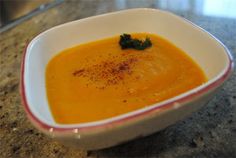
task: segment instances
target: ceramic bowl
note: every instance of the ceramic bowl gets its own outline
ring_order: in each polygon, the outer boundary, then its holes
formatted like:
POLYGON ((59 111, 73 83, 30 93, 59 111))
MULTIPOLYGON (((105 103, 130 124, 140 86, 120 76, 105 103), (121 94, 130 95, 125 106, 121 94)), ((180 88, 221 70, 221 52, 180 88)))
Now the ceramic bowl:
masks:
POLYGON ((119 144, 138 137, 145 136, 158 131, 184 118, 200 108, 216 93, 216 91, 230 75, 233 69, 233 63, 231 55, 225 46, 209 33, 190 22, 169 12, 154 9, 141 8, 115 12, 87 18, 71 22, 51 28, 35 37, 28 45, 25 50, 22 64, 21 81, 21 94, 25 110, 29 119, 37 129, 50 136, 66 144, 89 150, 105 148, 119 144), (47 99, 45 85, 45 68, 50 59, 59 52, 67 48, 83 43, 126 33, 131 33, 134 32, 149 32, 163 37, 171 42, 183 50, 197 62, 210 80, 203 85, 172 98, 135 111, 131 112, 115 117, 99 121, 77 124, 62 125, 55 122, 50 111, 47 99))

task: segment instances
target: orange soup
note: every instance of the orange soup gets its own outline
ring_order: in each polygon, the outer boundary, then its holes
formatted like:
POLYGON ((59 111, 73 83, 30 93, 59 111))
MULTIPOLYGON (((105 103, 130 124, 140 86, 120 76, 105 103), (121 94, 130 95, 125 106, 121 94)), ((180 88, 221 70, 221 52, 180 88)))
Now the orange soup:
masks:
POLYGON ((147 37, 151 40, 152 46, 144 50, 126 49, 121 49, 119 43, 120 37, 118 36, 80 45, 64 50, 53 58, 48 64, 46 70, 46 88, 49 105, 54 118, 57 123, 64 124, 82 123, 96 121, 109 118, 136 110, 170 98, 178 95, 196 87, 206 82, 206 78, 203 72, 197 64, 184 52, 166 40, 154 34, 140 33, 132 34, 132 38, 143 39, 147 37))

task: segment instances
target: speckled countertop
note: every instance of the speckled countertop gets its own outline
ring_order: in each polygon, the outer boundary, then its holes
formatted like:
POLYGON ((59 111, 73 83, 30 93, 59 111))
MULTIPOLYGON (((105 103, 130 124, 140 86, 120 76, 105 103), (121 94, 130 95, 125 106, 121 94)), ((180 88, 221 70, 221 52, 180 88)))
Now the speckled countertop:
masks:
POLYGON ((142 7, 159 8, 167 10, 186 18, 210 32, 224 43, 228 47, 232 54, 236 57, 236 3, 232 0, 223 1, 201 0, 178 0, 174 1, 168 0, 151 1, 132 0, 128 1, 124 0, 81 0, 75 1, 69 0, 26 21, 11 29, 0 34, 0 158, 11 157, 70 157, 91 157, 95 158, 100 157, 158 157, 163 158, 180 157, 217 157, 221 158, 226 157, 236 157, 236 74, 234 71, 231 78, 225 83, 223 87, 210 102, 199 111, 184 120, 150 136, 132 141, 125 144, 107 149, 96 151, 87 151, 66 147, 59 143, 38 132, 27 119, 22 107, 19 92, 20 65, 22 58, 23 49, 28 41, 39 33, 59 24, 103 13, 129 8, 142 7))

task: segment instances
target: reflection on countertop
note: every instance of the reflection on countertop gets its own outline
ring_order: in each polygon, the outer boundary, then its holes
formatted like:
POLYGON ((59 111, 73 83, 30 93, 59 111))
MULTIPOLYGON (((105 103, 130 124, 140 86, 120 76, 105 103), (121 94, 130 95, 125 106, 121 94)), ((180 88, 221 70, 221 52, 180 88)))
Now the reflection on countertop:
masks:
POLYGON ((38 14, 39 13, 44 11, 62 2, 62 0, 39 0, 35 1, 29 0, 20 0, 22 1, 16 0, 1 0, 0 3, 0 32, 6 31, 8 29, 15 26, 24 21, 38 14))
POLYGON ((40 133, 31 125, 27 119, 21 104, 19 93, 20 67, 23 49, 26 45, 33 37, 41 32, 60 24, 71 21, 91 16, 123 9, 142 7, 163 9, 174 13, 189 20, 205 29, 215 36, 224 43, 235 57, 236 53, 236 0, 77 0, 67 0, 61 4, 37 15, 4 32, 0 33, 0 157, 82 157, 158 157, 162 158, 167 157, 236 157, 236 81, 236 75, 235 71, 230 79, 209 103, 198 112, 179 122, 165 129, 150 136, 134 140, 125 144, 107 149, 96 151, 88 151, 66 147, 57 142, 52 141, 51 139, 40 133))
MULTIPOLYGON (((236 18, 236 1, 234 0, 173 0, 160 0, 158 1, 154 1, 153 3, 154 7, 155 7, 167 10, 174 11, 195 12, 193 13, 201 15, 206 16, 220 17, 231 18, 236 18)), ((115 0, 117 7, 123 8, 131 6, 131 7, 137 5, 137 1, 115 0)), ((141 2, 145 3, 145 0, 141 2)), ((140 6, 139 3, 138 6, 140 6)))

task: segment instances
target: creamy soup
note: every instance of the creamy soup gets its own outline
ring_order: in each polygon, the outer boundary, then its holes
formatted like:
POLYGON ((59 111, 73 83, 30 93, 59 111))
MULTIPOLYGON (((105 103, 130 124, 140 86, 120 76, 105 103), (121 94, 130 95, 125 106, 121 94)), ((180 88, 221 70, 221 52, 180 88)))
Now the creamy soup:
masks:
POLYGON ((131 34, 133 38, 144 40, 147 36, 153 45, 143 50, 130 49, 122 49, 119 44, 120 36, 110 38, 79 45, 62 51, 49 61, 46 70, 46 88, 49 105, 54 118, 57 123, 66 124, 82 123, 96 121, 109 118, 143 108, 173 97, 192 89, 206 82, 206 78, 203 71, 200 68, 187 54, 168 41, 154 34, 141 33, 131 34))

